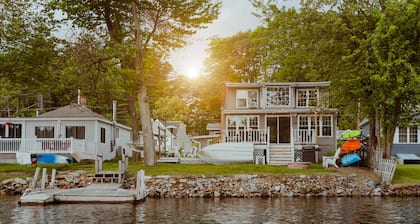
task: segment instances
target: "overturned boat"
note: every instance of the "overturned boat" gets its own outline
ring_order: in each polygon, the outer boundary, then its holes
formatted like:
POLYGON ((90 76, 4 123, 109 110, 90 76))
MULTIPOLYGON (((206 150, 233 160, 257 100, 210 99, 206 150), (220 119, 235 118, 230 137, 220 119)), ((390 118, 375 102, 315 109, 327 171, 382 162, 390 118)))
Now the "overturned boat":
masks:
POLYGON ((198 157, 202 160, 208 163, 213 164, 224 164, 245 163, 253 163, 254 151, 254 147, 253 143, 247 142, 242 143, 234 142, 228 142, 226 143, 219 143, 210 145, 197 152, 198 157))

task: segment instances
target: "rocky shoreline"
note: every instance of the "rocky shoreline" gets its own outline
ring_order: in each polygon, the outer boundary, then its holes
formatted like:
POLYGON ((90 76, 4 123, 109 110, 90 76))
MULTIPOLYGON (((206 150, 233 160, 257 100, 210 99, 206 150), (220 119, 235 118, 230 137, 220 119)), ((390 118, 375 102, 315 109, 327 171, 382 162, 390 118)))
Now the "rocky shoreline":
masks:
MULTIPOLYGON (((219 198, 232 197, 241 198, 264 197, 361 197, 384 196, 420 196, 420 184, 396 185, 387 185, 378 180, 354 175, 285 175, 281 176, 265 175, 252 175, 218 176, 207 177, 208 176, 154 176, 146 178, 146 184, 148 197, 157 198, 219 198)), ((84 171, 66 171, 57 173, 55 186, 60 189, 85 187, 93 182, 93 175, 88 174, 84 171)), ((11 195, 24 193, 31 183, 32 178, 13 178, 4 180, 0 184, 0 195, 11 195)), ((127 189, 134 188, 136 182, 135 177, 129 177, 122 186, 127 189)))

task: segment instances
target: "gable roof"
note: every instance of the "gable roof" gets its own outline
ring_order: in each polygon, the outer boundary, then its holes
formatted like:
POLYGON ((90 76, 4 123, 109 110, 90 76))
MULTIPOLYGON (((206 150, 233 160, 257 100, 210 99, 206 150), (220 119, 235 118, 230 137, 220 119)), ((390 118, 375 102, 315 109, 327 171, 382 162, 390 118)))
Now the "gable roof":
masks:
POLYGON ((47 112, 38 116, 40 118, 92 118, 109 120, 101 115, 96 113, 89 109, 85 106, 76 104, 72 104, 72 105, 65 106, 49 112, 47 112))

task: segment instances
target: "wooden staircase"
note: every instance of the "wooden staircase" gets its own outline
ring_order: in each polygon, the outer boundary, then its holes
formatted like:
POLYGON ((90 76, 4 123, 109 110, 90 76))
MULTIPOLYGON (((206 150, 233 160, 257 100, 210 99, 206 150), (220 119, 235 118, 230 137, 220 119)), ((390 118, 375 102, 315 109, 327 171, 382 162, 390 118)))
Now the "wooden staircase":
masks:
POLYGON ((287 164, 293 162, 294 157, 292 151, 291 146, 289 145, 285 146, 277 145, 270 145, 269 160, 270 161, 269 164, 272 165, 289 165, 287 164))

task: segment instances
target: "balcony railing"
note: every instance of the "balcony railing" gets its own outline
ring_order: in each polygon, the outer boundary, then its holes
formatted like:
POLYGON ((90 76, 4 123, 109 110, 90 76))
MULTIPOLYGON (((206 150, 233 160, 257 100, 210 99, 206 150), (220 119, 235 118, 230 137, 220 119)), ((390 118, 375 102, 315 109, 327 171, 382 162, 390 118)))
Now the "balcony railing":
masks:
POLYGON ((262 143, 267 143, 268 141, 269 132, 268 129, 245 129, 243 130, 225 130, 223 133, 223 138, 224 142, 243 142, 262 143))
POLYGON ((314 144, 315 142, 315 137, 314 130, 300 129, 296 130, 294 130, 294 143, 297 144, 314 144))
POLYGON ((85 142, 86 141, 72 138, 34 138, 30 139, 26 138, 0 138, 0 153, 14 153, 18 152, 41 153, 65 153, 84 152, 86 151, 85 142))

